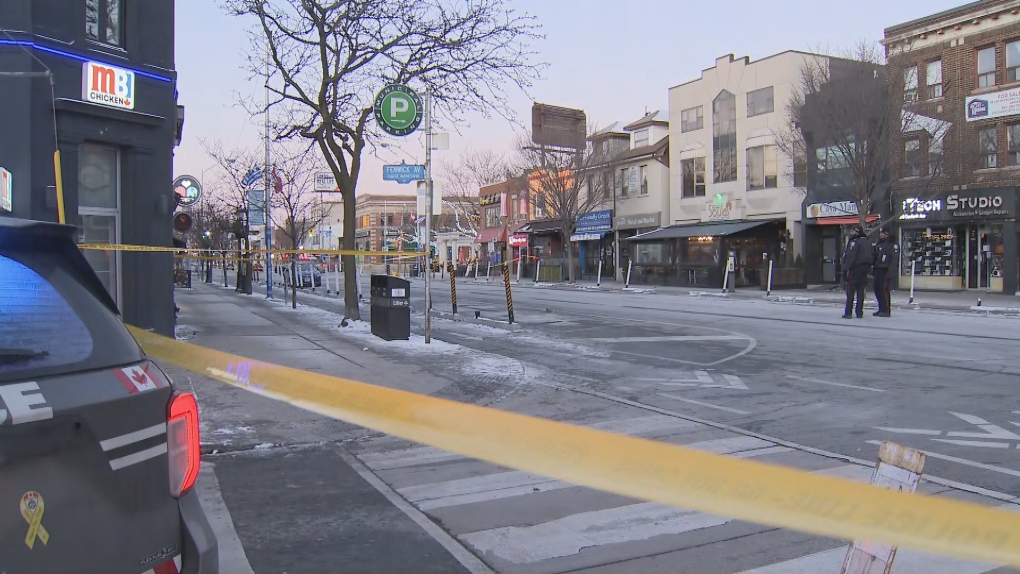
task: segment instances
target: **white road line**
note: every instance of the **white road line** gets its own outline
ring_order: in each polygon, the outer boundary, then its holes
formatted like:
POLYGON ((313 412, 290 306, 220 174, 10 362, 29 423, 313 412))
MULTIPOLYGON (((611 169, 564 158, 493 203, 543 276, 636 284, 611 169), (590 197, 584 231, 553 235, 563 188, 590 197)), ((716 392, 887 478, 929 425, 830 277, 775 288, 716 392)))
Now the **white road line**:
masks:
POLYGON ((962 446, 969 446, 979 448, 993 448, 1008 449, 1012 447, 1009 443, 993 442, 986 441, 966 440, 941 439, 931 439, 940 442, 962 446))
MULTIPOLYGON (((542 476, 518 471, 510 471, 486 475, 413 486, 396 489, 398 493, 422 510, 428 510, 504 499, 536 493, 575 487, 576 485, 542 476)), ((763 456, 793 450, 783 447, 776 447, 774 443, 752 437, 736 436, 692 443, 683 446, 709 452, 743 458, 763 456)))
POLYGON ((165 422, 160 424, 99 442, 104 452, 118 448, 166 433, 167 427, 165 422))
POLYGON ((672 394, 662 393, 656 393, 659 395, 670 399, 693 404, 701 406, 738 414, 749 415, 749 412, 737 409, 711 404, 677 396, 672 394))
POLYGON ((247 558, 242 544, 237 533, 228 509, 222 497, 219 484, 214 470, 215 464, 207 462, 202 462, 196 488, 200 503, 205 512, 217 540, 219 569, 220 574, 254 574, 247 558))
POLYGON ((791 375, 787 375, 787 378, 806 382, 854 389, 875 392, 886 392, 886 390, 848 384, 828 381, 791 375))
MULTIPOLYGON (((1020 471, 992 465, 970 460, 932 452, 930 451, 922 451, 929 457, 954 462, 968 466, 979 468, 1013 476, 1020 477, 1020 471)), ((881 441, 868 440, 867 444, 881 445, 881 441)))
POLYGON ((641 503, 603 510, 576 514, 553 521, 526 527, 505 527, 465 534, 459 537, 483 553, 489 553, 514 564, 526 564, 579 553, 583 548, 648 539, 656 536, 682 533, 727 524, 731 519, 649 503, 641 503))
POLYGON ((110 460, 110 465, 113 470, 118 470, 159 456, 168 452, 168 446, 166 442, 120 458, 110 460))
POLYGON ((931 436, 939 436, 943 434, 942 431, 937 430, 923 429, 900 428, 892 427, 873 427, 879 430, 900 434, 907 434, 931 436))
POLYGON ((752 340, 750 336, 734 335, 716 335, 694 336, 666 336, 625 337, 587 338, 582 340, 588 341, 618 343, 653 342, 668 342, 699 341, 744 340, 752 340))
MULTIPOLYGON (((358 457, 372 469, 377 471, 394 469, 468 458, 432 447, 414 447, 414 448, 378 453, 367 453, 358 457)), ((671 416, 657 414, 643 417, 606 421, 582 426, 610 432, 625 434, 632 436, 676 430, 677 431, 702 426, 698 423, 671 416)))
POLYGON ((463 545, 412 505, 406 501, 370 470, 358 459, 345 451, 338 449, 339 456, 357 472, 364 479, 441 545, 472 574, 495 574, 488 566, 467 549, 463 545))

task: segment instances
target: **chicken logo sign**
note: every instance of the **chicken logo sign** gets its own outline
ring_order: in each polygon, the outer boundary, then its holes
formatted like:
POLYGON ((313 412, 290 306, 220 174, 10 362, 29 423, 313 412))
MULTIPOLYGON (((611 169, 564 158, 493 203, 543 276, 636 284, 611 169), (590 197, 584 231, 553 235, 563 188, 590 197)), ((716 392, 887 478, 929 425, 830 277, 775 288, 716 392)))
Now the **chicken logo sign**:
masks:
POLYGON ((83 66, 82 88, 84 100, 93 103, 125 109, 134 109, 135 72, 95 62, 85 62, 83 66))

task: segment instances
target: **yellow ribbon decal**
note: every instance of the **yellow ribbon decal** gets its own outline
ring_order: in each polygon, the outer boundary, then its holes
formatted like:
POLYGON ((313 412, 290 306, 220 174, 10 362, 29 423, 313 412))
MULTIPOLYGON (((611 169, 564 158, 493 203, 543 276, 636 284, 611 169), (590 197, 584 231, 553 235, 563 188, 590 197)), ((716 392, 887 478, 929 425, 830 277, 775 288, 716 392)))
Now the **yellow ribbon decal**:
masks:
POLYGON ((24 494, 20 503, 20 508, 22 516, 29 525, 28 531, 26 535, 25 542, 29 549, 33 549, 37 537, 44 545, 48 545, 49 535, 42 523, 45 508, 44 501, 40 494, 34 491, 29 491, 24 494))

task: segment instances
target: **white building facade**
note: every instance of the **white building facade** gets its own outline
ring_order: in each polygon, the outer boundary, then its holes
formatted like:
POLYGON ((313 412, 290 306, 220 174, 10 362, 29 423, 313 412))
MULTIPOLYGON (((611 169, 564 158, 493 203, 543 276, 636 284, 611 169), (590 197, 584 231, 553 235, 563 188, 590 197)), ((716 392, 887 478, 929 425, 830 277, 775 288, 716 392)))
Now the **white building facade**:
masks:
POLYGON ((727 260, 734 259, 737 286, 760 284, 767 258, 802 250, 801 218, 804 190, 794 186, 794 160, 780 150, 781 137, 791 129, 786 106, 800 86, 800 73, 808 61, 825 57, 791 50, 752 62, 748 57, 735 59, 732 54, 717 59, 714 67, 704 70, 700 78, 669 89, 669 221, 663 221, 663 229, 637 236, 632 243, 639 282, 702 286, 721 286, 727 260))

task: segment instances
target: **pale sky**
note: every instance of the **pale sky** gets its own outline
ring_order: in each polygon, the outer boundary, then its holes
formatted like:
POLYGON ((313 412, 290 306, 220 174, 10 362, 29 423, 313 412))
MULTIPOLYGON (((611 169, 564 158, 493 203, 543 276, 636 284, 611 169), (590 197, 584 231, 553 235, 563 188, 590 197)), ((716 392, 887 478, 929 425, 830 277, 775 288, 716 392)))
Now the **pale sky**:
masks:
MULTIPOLYGON (((666 110, 669 87, 699 78, 702 70, 713 66, 717 57, 732 53, 737 57, 749 56, 752 61, 786 50, 837 51, 860 40, 879 40, 884 28, 960 5, 968 0, 856 0, 852 2, 821 2, 817 0, 718 0, 706 3, 670 0, 506 0, 514 9, 536 15, 547 38, 538 45, 542 60, 551 64, 530 94, 516 93, 511 108, 518 121, 530 126, 531 101, 585 109, 590 121, 604 127, 616 121, 630 122, 641 117, 646 108, 666 110)), ((226 148, 241 147, 261 150, 261 117, 252 118, 236 104, 235 92, 261 99, 263 91, 259 80, 249 81, 244 66, 249 43, 244 29, 252 22, 224 15, 217 0, 176 0, 176 24, 179 103, 187 106, 184 138, 175 155, 174 175, 189 174, 198 177, 214 164, 204 153, 198 141, 220 139, 226 148)), ((506 120, 475 117, 451 135, 451 150, 434 153, 434 162, 455 161, 460 150, 471 148, 509 152, 513 143, 513 128, 506 120)), ((368 157, 359 182, 358 193, 413 193, 413 187, 382 181, 382 164, 424 160, 422 137, 401 138, 406 155, 389 151, 380 159, 368 157)), ((214 180, 215 167, 205 173, 207 184, 214 180)))

